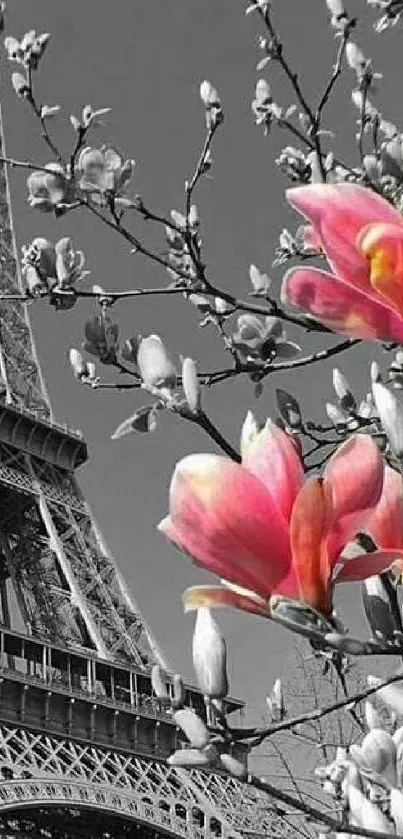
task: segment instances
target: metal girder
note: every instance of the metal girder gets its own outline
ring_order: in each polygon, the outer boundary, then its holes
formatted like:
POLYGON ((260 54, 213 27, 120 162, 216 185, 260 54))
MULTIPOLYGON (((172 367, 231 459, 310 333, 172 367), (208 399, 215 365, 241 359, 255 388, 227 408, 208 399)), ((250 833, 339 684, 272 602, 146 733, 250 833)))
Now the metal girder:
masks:
POLYGON ((7 811, 54 806, 93 808, 154 827, 157 831, 188 839, 239 839, 243 832, 264 834, 269 837, 288 837, 288 829, 269 797, 256 792, 235 780, 218 775, 175 769, 164 762, 70 741, 6 725, 0 725, 0 778, 0 816, 7 811))

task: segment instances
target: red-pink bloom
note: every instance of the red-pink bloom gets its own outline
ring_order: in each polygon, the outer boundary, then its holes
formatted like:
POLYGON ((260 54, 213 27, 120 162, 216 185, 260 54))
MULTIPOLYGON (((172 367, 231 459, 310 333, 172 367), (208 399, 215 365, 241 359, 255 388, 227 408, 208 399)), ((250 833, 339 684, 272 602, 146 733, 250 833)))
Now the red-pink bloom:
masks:
POLYGON ((290 203, 309 220, 313 230, 308 234, 309 240, 320 245, 327 258, 333 274, 315 268, 299 267, 291 269, 284 277, 282 287, 282 301, 308 313, 334 331, 355 338, 403 342, 403 218, 387 201, 369 189, 348 183, 308 185, 288 190, 287 197, 290 203))
MULTIPOLYGON (((390 552, 401 552, 403 561, 403 484, 401 475, 389 466, 385 466, 384 483, 381 498, 369 518, 364 530, 371 536, 378 548, 390 552)), ((403 562, 398 558, 392 569, 397 573, 403 573, 403 562)))
POLYGON ((322 478, 314 477, 304 480, 301 462, 291 437, 269 421, 260 433, 249 417, 244 425, 242 465, 213 454, 189 455, 177 465, 170 487, 170 514, 159 526, 167 537, 198 564, 222 578, 226 587, 204 586, 189 589, 185 594, 185 605, 188 610, 202 606, 229 605, 268 617, 270 613, 268 602, 271 595, 278 594, 301 601, 327 616, 332 612, 332 591, 334 583, 365 578, 381 572, 391 565, 391 552, 379 551, 349 561, 342 558, 343 549, 365 525, 381 495, 384 473, 383 459, 369 435, 357 434, 342 445, 329 461, 322 478))

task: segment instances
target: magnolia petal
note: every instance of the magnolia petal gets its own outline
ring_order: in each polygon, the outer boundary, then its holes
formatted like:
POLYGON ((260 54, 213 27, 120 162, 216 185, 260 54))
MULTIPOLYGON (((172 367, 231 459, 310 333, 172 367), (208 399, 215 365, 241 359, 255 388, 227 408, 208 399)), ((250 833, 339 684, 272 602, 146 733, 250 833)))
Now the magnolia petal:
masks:
POLYGON ((204 607, 212 608, 223 607, 232 607, 268 618, 270 615, 270 611, 268 603, 257 595, 252 594, 247 596, 229 588, 204 585, 206 586, 196 586, 186 589, 182 595, 182 599, 185 613, 197 610, 204 607))
POLYGON ((192 455, 183 459, 177 466, 171 482, 170 493, 170 519, 164 521, 160 527, 170 539, 204 568, 232 582, 256 592, 264 597, 270 596, 274 586, 287 574, 291 558, 286 524, 272 496, 255 476, 240 465, 223 457, 211 455, 192 455))
POLYGON ((294 502, 303 482, 303 469, 301 461, 292 438, 271 421, 267 420, 264 429, 251 440, 246 450, 243 460, 243 466, 257 477, 274 497, 279 508, 285 519, 289 521, 294 502))
POLYGON ((294 188, 287 191, 287 200, 312 223, 334 272, 347 283, 372 295, 377 296, 375 291, 371 288, 367 261, 356 245, 356 240, 359 233, 365 226, 377 221, 398 225, 402 223, 400 216, 390 204, 371 190, 354 184, 341 183, 337 184, 317 184, 294 188))
POLYGON ((290 525, 290 533, 292 556, 292 564, 299 584, 299 599, 325 615, 331 610, 331 591, 330 568, 325 542, 330 519, 329 508, 330 501, 323 482, 317 478, 310 478, 305 483, 298 495, 293 508, 290 525))
POLYGON ((335 332, 354 338, 369 340, 379 340, 403 342, 403 319, 382 303, 347 285, 342 279, 316 268, 297 267, 289 270, 283 278, 281 293, 282 302, 295 307, 309 314, 335 332))
POLYGON ((380 500, 371 515, 365 526, 366 533, 367 531, 380 549, 403 549, 403 484, 401 475, 386 464, 382 494, 380 500))
POLYGON ((331 493, 332 499, 332 525, 328 540, 328 549, 331 562, 335 561, 342 548, 364 527, 381 496, 384 477, 384 463, 378 448, 370 436, 365 434, 356 434, 340 446, 327 464, 324 474, 324 480, 331 493))
POLYGON ((369 260, 370 276, 371 285, 384 301, 386 305, 392 306, 399 314, 403 315, 403 227, 401 223, 390 224, 382 222, 368 225, 359 234, 357 238, 357 245, 361 253, 369 260))
POLYGON ((372 576, 377 575, 389 570, 399 569, 401 563, 403 559, 403 550, 381 550, 370 553, 361 554, 344 562, 342 557, 341 560, 342 563, 335 580, 336 583, 353 582, 357 582, 362 581, 372 576))

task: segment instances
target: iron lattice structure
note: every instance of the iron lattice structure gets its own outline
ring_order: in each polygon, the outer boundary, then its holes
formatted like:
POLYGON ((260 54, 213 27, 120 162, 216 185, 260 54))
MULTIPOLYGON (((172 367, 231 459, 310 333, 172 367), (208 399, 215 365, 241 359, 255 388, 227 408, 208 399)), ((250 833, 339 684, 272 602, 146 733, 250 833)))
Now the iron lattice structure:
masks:
MULTIPOLYGON (((26 305, 18 300, 0 300, 0 837, 119 837, 136 835, 140 831, 147 839, 162 834, 194 839, 237 839, 243 832, 285 836, 286 827, 269 800, 218 773, 189 772, 169 767, 165 758, 178 744, 178 733, 170 717, 158 707, 151 690, 150 669, 155 661, 168 666, 105 544, 75 478, 75 469, 88 458, 82 436, 55 422, 36 353, 26 305), (19 613, 17 630, 12 618, 19 613)), ((7 168, 0 162, 0 294, 13 296, 23 291, 12 219, 7 168)), ((189 687, 186 700, 202 712, 201 696, 189 687)), ((5 157, 3 125, 0 113, 0 154, 5 157)))

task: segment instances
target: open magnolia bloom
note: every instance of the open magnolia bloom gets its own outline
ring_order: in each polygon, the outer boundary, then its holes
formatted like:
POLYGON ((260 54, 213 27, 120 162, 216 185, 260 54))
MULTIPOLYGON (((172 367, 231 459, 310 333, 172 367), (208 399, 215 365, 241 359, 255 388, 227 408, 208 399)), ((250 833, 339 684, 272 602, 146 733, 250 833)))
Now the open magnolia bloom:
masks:
POLYGON ((365 530, 371 537, 379 549, 395 553, 401 552, 401 560, 398 556, 393 568, 396 574, 401 574, 403 570, 403 483, 401 475, 386 464, 384 475, 384 482, 381 497, 366 523, 365 530))
POLYGON ((304 604, 327 618, 332 615, 332 592, 335 583, 362 580, 388 569, 399 554, 396 550, 382 550, 348 559, 343 558, 343 550, 359 531, 364 530, 381 496, 384 477, 384 461, 371 437, 359 433, 341 445, 328 463, 322 477, 304 478, 301 462, 292 438, 269 420, 260 432, 249 413, 244 425, 241 442, 242 465, 212 453, 187 456, 176 467, 170 487, 170 515, 158 525, 168 538, 199 565, 223 579, 224 587, 204 586, 189 588, 184 595, 185 610, 192 610, 204 606, 232 606, 270 618, 269 598, 277 594, 304 604))
POLYGON ((282 301, 309 314, 332 330, 353 338, 403 342, 403 218, 387 201, 369 189, 350 183, 308 185, 288 190, 287 197, 292 206, 307 218, 312 227, 307 236, 325 253, 333 274, 311 267, 297 267, 288 271, 282 280, 282 301))

